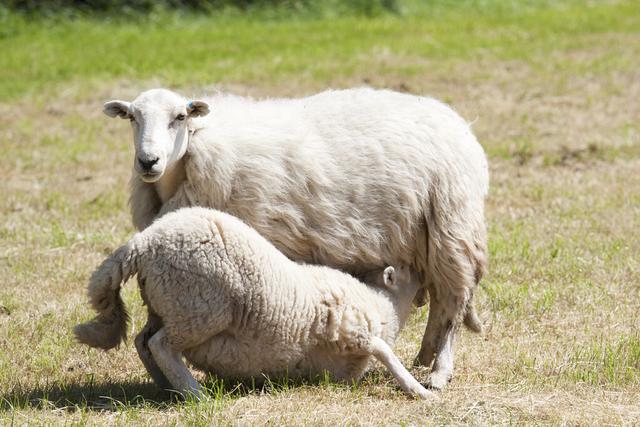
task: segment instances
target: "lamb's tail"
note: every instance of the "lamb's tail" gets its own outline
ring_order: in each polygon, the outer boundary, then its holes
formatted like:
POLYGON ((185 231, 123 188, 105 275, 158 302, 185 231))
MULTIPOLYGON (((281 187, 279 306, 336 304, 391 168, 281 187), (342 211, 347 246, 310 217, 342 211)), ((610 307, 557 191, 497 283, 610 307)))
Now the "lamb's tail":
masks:
POLYGON ((121 247, 114 252, 95 270, 91 277, 88 289, 89 298, 92 306, 99 314, 89 322, 79 324, 73 329, 77 340, 92 347, 108 350, 117 346, 126 338, 127 324, 129 317, 120 295, 120 288, 129 278, 137 273, 139 250, 136 245, 135 237, 127 244, 121 247))

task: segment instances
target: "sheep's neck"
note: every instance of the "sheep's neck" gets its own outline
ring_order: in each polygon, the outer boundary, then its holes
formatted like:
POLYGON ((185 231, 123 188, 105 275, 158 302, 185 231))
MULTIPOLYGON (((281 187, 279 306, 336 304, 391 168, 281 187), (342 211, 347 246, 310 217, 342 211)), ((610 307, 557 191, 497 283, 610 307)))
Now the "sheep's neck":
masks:
POLYGON ((161 179, 154 184, 159 197, 163 204, 167 202, 176 192, 179 186, 186 178, 184 159, 182 158, 165 171, 165 172, 161 179))

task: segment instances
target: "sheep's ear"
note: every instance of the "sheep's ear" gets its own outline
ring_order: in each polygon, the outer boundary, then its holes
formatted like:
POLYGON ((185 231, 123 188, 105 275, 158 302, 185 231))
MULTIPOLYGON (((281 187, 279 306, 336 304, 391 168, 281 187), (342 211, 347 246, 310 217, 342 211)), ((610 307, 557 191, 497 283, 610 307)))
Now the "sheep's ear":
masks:
POLYGON ((122 118, 130 118, 131 116, 129 111, 130 103, 125 101, 113 100, 105 103, 103 107, 103 111, 107 116, 112 117, 116 117, 118 116, 122 118))
POLYGON ((392 287, 395 285, 396 279, 395 271, 394 267, 390 266, 388 266, 383 272, 383 281, 386 287, 392 287))
POLYGON ((210 111, 209 104, 203 101, 196 100, 194 101, 190 101, 187 105, 187 112, 189 117, 196 117, 203 116, 207 115, 210 111))

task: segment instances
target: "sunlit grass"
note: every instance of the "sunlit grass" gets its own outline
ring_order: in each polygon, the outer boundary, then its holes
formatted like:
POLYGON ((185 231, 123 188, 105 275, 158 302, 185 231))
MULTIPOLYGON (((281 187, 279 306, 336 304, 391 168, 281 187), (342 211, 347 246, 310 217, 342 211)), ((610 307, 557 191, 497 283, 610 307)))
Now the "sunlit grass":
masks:
MULTIPOLYGON (((157 424, 481 424, 640 424, 639 312, 640 253, 640 151, 639 16, 635 2, 467 1, 443 1, 407 3, 403 13, 366 17, 271 16, 267 21, 254 15, 202 16, 161 14, 135 20, 29 20, 5 14, 0 39, 0 278, 0 425, 13 423, 142 425, 157 424), (487 203, 490 267, 476 298, 487 332, 481 337, 463 331, 457 343, 456 375, 436 406, 407 399, 384 370, 375 370, 359 384, 337 384, 324 378, 317 381, 272 380, 264 386, 239 385, 204 378, 208 393, 204 401, 179 401, 158 391, 148 378, 130 341, 108 354, 74 344, 71 327, 93 315, 86 301, 86 282, 95 265, 133 233, 126 202, 132 151, 128 124, 103 117, 100 105, 111 96, 126 97, 152 85, 173 86, 184 92, 208 92, 219 83, 246 93, 271 96, 302 95, 322 88, 366 84, 434 95, 451 103, 470 122, 489 156, 492 188, 487 203)), ((408 367, 416 353, 427 316, 425 307, 412 316, 395 349, 408 367)), ((146 317, 134 281, 124 287, 123 296, 132 313, 131 335, 139 331, 146 317)), ((427 370, 410 368, 424 382, 427 370)))

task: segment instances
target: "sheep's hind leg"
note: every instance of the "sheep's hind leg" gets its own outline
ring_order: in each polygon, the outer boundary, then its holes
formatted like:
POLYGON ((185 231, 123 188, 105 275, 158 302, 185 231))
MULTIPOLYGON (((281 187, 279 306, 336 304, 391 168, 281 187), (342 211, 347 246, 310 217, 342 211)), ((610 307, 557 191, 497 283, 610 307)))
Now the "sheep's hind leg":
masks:
POLYGON ((440 297, 444 292, 447 303, 437 298, 436 293, 431 293, 429 304, 429 316, 421 348, 415 363, 428 367, 433 364, 427 383, 428 387, 435 389, 443 389, 452 378, 454 363, 454 340, 456 332, 463 316, 460 311, 464 304, 460 299, 445 291, 441 290, 440 297))
POLYGON ((427 326, 424 333, 420 351, 413 364, 417 366, 421 365, 426 367, 430 367, 434 359, 439 338, 438 336, 441 332, 439 326, 441 313, 434 295, 433 291, 430 291, 427 326))
POLYGON ((412 396, 424 399, 428 399, 436 396, 420 384, 403 365, 386 342, 380 338, 374 337, 371 342, 372 355, 382 363, 392 374, 398 381, 403 391, 412 396))
POLYGON ((171 388, 171 384, 157 364, 152 355, 148 345, 149 339, 162 327, 162 323, 159 317, 149 310, 147 323, 140 333, 136 337, 134 341, 138 354, 146 369, 156 385, 160 388, 165 390, 171 388))
MULTIPOLYGON (((474 291, 485 269, 486 257, 486 246, 483 242, 484 234, 483 223, 476 232, 471 234, 465 241, 455 235, 465 235, 464 230, 451 230, 436 239, 430 239, 428 256, 430 284, 429 289, 430 308, 428 322, 418 359, 421 364, 428 366, 434 361, 427 385, 435 389, 442 389, 452 377, 454 360, 453 348, 454 338, 459 325, 463 322, 466 313, 474 313, 472 300, 474 291)), ((431 224, 432 234, 437 234, 438 228, 437 224, 431 224)))
POLYGON ((433 366, 428 378, 427 384, 430 388, 437 389, 443 389, 451 379, 454 366, 454 351, 453 344, 455 336, 455 328, 452 322, 443 318, 444 322, 439 325, 439 331, 433 366))
POLYGON ((184 395, 192 394, 197 397, 201 397, 201 387, 195 379, 183 361, 181 352, 175 350, 168 342, 164 327, 150 338, 148 344, 152 354, 158 366, 169 381, 175 390, 184 395))

